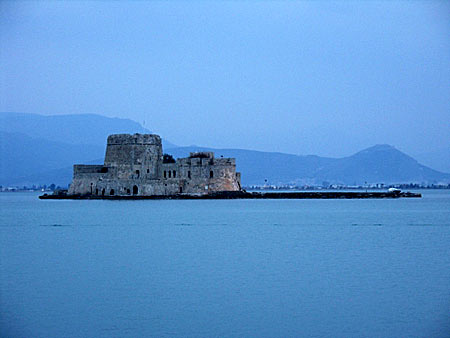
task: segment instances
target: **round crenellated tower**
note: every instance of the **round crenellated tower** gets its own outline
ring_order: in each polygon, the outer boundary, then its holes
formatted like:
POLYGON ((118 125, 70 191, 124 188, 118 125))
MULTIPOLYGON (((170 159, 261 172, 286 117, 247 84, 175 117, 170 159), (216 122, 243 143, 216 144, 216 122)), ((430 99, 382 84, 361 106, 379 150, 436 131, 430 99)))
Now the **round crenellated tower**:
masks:
POLYGON ((159 178, 161 169, 162 148, 162 144, 160 136, 152 134, 116 134, 108 136, 107 144, 104 167, 114 168, 120 173, 124 175, 131 174, 133 178, 140 178, 155 179, 159 178))

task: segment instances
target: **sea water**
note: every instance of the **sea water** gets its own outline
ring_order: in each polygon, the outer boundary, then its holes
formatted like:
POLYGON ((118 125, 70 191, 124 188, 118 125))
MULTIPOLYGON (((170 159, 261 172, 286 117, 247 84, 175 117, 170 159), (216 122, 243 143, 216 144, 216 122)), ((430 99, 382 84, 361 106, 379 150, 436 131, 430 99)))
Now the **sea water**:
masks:
POLYGON ((425 190, 421 199, 337 200, 177 200, 105 201, 37 200, 38 193, 0 193, 0 337, 338 337, 450 337, 450 190, 425 190))

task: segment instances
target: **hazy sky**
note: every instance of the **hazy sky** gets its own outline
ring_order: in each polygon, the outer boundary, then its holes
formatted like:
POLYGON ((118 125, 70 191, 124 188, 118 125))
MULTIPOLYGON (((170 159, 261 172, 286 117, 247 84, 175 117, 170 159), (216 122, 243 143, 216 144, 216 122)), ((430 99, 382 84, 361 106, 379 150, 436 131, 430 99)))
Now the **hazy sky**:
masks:
POLYGON ((331 156, 344 156, 378 143, 389 143, 411 154, 450 147, 450 2, 444 2, 250 2, 61 2, 2 2, 0 6, 0 111, 58 114, 96 113, 113 117, 132 118, 176 144, 243 148, 304 154, 312 153, 331 156))

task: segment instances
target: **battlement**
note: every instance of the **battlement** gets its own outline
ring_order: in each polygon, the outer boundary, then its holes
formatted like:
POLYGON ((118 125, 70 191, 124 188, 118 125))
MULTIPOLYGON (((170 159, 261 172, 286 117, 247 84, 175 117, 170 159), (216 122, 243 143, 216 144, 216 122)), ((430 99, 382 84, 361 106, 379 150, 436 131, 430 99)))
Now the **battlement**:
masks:
POLYGON ((161 140, 160 136, 153 134, 114 134, 109 136, 108 135, 107 143, 108 147, 110 145, 161 145, 161 140))
POLYGON ((213 159, 214 157, 214 152, 190 152, 189 158, 202 158, 213 159))

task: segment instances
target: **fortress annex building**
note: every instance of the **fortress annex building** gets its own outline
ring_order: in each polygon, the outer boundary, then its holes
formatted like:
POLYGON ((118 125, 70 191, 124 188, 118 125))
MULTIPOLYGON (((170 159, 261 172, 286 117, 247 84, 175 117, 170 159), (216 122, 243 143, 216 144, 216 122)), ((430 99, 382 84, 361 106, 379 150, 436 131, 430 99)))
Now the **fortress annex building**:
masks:
POLYGON ((74 165, 73 180, 68 191, 68 195, 125 196, 129 195, 144 196, 150 196, 157 195, 166 196, 182 194, 203 195, 224 191, 241 191, 240 174, 236 172, 235 158, 215 158, 213 152, 206 152, 190 153, 189 157, 175 160, 169 156, 163 156, 161 139, 158 135, 148 134, 117 134, 108 136, 104 165, 74 165))

